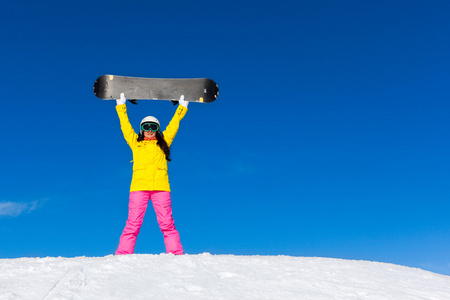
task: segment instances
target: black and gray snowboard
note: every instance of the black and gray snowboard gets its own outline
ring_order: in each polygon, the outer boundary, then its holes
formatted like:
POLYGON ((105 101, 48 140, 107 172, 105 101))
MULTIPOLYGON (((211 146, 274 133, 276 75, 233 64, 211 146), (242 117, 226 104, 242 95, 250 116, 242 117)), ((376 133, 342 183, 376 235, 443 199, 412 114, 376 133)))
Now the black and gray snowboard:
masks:
POLYGON ((184 95, 186 101, 208 103, 215 101, 219 93, 217 84, 213 80, 204 78, 173 79, 157 78, 149 78, 131 77, 111 75, 103 75, 96 80, 94 86, 94 92, 97 97, 104 100, 111 100, 120 98, 120 93, 124 93, 127 99, 158 100, 163 100, 178 101, 181 95, 184 95))

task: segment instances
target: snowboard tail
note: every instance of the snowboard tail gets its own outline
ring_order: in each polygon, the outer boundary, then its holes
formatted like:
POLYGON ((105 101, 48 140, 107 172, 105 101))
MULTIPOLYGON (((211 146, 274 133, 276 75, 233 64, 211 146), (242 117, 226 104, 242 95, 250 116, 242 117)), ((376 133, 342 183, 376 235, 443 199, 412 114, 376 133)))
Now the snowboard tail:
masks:
POLYGON ((110 75, 102 75, 94 82, 94 94, 99 98, 105 100, 112 100, 120 98, 120 93, 124 93, 126 99, 156 100, 163 100, 178 101, 181 95, 184 95, 185 100, 192 102, 210 103, 217 99, 219 92, 217 84, 213 80, 205 78, 192 78, 180 79, 158 78, 145 78, 110 75))

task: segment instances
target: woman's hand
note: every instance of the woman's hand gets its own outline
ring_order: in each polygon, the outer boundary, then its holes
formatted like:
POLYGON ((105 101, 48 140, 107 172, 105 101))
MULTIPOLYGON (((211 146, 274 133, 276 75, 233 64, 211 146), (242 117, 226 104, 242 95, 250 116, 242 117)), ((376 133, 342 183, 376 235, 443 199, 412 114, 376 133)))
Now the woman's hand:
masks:
POLYGON ((187 108, 189 103, 189 102, 184 100, 184 95, 181 95, 179 100, 179 104, 187 108))
POLYGON ((123 92, 122 94, 121 92, 120 97, 120 99, 116 99, 116 104, 119 105, 124 104, 126 103, 126 99, 123 92))

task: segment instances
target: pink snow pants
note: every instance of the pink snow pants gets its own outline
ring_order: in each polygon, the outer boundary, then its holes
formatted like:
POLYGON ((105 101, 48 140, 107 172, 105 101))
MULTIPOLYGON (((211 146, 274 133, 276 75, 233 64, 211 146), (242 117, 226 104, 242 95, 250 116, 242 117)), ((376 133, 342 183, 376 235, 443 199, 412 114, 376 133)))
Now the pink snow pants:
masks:
POLYGON ((149 200, 151 200, 157 217, 157 221, 163 234, 167 253, 172 253, 178 255, 182 255, 183 251, 178 232, 175 227, 172 213, 170 192, 164 191, 136 191, 134 192, 130 192, 128 218, 126 225, 120 238, 120 242, 115 254, 117 255, 128 254, 133 254, 137 236, 139 233, 147 207, 149 200))

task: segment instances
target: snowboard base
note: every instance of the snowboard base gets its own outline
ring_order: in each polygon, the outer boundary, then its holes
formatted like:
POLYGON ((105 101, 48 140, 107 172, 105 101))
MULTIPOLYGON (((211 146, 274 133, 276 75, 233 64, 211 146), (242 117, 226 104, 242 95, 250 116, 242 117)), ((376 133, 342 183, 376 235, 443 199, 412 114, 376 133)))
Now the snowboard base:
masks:
POLYGON ((160 78, 150 78, 132 77, 112 75, 102 75, 94 82, 94 94, 99 98, 105 100, 114 100, 120 98, 120 93, 123 93, 127 99, 140 100, 163 100, 178 101, 181 95, 184 95, 185 100, 191 102, 209 103, 216 100, 219 93, 218 86, 213 80, 205 78, 188 78, 182 79, 160 78))

